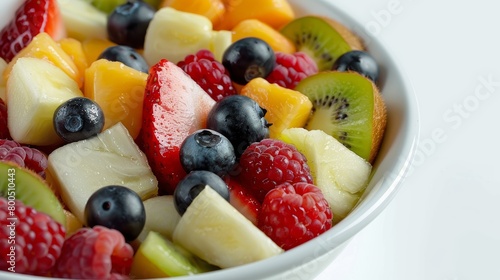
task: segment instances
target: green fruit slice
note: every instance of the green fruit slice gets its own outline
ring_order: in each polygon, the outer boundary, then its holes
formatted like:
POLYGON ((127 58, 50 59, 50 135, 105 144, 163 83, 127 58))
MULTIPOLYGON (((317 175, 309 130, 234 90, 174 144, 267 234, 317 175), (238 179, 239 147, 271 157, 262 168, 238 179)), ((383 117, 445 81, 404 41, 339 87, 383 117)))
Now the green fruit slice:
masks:
POLYGON ((19 200, 24 204, 33 208, 40 212, 46 213, 62 225, 66 227, 66 220, 62 205, 61 204, 53 192, 43 179, 36 174, 27 169, 18 166, 12 163, 6 162, 0 162, 0 196, 4 197, 10 200, 13 199, 19 200))
POLYGON ((193 256, 185 255, 183 251, 178 249, 173 243, 154 231, 150 231, 144 241, 140 246, 134 257, 134 259, 131 271, 131 275, 140 279, 151 278, 182 276, 195 274, 208 271, 209 265, 201 266, 193 260, 193 256))
MULTIPOLYGON (((127 0, 91 0, 91 4, 98 9, 103 12, 108 14, 112 12, 116 7, 123 4, 127 2, 127 0)), ((86 0, 88 1, 90 0, 86 0)))
POLYGON ((379 135, 385 126, 385 106, 376 99, 381 99, 377 89, 370 80, 354 72, 339 72, 329 71, 316 74, 304 79, 297 85, 296 90, 307 96, 313 104, 312 115, 305 126, 309 130, 322 130, 331 135, 362 158, 372 162, 374 149, 378 149, 379 135))
POLYGON ((316 61, 319 71, 331 70, 334 63, 338 57, 352 49, 339 32, 325 20, 319 17, 313 16, 303 16, 292 21, 283 27, 280 32, 294 43, 298 51, 304 52, 316 61))

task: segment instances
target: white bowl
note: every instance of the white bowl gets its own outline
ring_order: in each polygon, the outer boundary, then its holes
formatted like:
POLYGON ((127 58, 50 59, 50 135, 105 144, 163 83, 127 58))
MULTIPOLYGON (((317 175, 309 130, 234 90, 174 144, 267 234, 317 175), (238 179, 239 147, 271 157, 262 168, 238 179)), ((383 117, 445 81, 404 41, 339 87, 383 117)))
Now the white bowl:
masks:
MULTIPOLYGON (((188 277, 178 277, 174 279, 182 280, 187 279, 194 280, 247 279, 251 280, 260 279, 281 279, 285 280, 312 279, 320 273, 341 251, 350 239, 380 214, 392 199, 401 186, 414 154, 419 133, 418 106, 413 90, 400 68, 383 46, 373 37, 366 33, 360 24, 324 0, 309 1, 297 0, 289 0, 293 5, 298 15, 313 14, 328 16, 345 24, 363 38, 368 50, 376 59, 381 67, 380 85, 388 110, 388 124, 381 149, 374 165, 372 177, 365 193, 356 207, 347 217, 331 229, 320 236, 304 244, 273 258, 238 267, 211 272, 188 277)), ((0 25, 10 17, 5 15, 21 1, 18 0, 0 1, 0 25)), ((0 272, 0 279, 21 280, 33 279, 36 277, 4 272, 0 272)))

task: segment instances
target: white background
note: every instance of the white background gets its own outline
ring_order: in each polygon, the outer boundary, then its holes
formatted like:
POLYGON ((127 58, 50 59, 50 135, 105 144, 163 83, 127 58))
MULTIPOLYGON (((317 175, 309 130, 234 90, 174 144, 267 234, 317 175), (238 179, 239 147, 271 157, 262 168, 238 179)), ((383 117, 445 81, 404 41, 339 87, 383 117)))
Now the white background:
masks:
POLYGON ((500 2, 489 0, 461 1, 398 0, 331 0, 332 4, 351 15, 388 48, 412 82, 418 99, 421 117, 421 135, 414 169, 393 201, 381 215, 357 235, 341 254, 316 280, 334 279, 339 280, 481 280, 500 279, 500 63, 500 2))

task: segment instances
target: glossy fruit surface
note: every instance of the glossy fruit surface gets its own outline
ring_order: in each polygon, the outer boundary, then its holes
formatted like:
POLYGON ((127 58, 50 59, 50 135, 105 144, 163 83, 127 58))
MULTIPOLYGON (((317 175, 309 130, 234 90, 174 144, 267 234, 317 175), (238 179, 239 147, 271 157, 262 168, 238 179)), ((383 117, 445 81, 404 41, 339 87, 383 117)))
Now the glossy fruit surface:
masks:
POLYGON ((234 148, 237 159, 251 143, 259 141, 269 136, 269 125, 264 117, 266 111, 260 107, 255 101, 248 97, 240 95, 229 96, 216 103, 208 115, 207 122, 207 128, 217 131, 227 137, 232 144, 234 148))
POLYGON ((269 192, 264 199, 261 210, 258 217, 258 227, 275 242, 279 246, 285 250, 289 250, 314 238, 332 227, 332 212, 320 189, 309 183, 301 182, 293 184, 287 183, 278 186, 269 192))
POLYGON ((247 37, 235 42, 228 47, 224 53, 222 63, 228 71, 232 80, 236 83, 244 85, 254 78, 261 77, 266 78, 274 68, 276 60, 276 57, 271 47, 264 40, 254 37, 247 37))
POLYGON ((296 147, 276 139, 263 139, 262 141, 253 143, 247 148, 240 158, 238 178, 240 182, 244 182, 246 188, 262 203, 266 194, 275 187, 286 182, 291 183, 302 182, 313 183, 311 172, 304 155, 299 152, 296 147))
POLYGON ((236 159, 233 146, 227 138, 221 134, 215 131, 207 129, 203 129, 195 132, 186 138, 182 144, 180 150, 180 159, 184 169, 188 173, 195 170, 204 170, 213 172, 220 176, 224 175, 231 171, 235 165, 236 159))
POLYGON ((181 68, 216 101, 218 101, 227 96, 236 94, 236 91, 229 76, 229 74, 222 64, 215 59, 214 55, 210 50, 203 49, 194 54, 188 55, 184 60, 177 63, 177 65, 181 68))
POLYGON ((204 90, 181 69, 171 62, 163 59, 151 68, 148 78, 145 93, 142 120, 142 127, 139 140, 141 148, 147 157, 152 170, 158 180, 160 190, 168 194, 172 194, 178 183, 186 174, 181 164, 179 156, 181 144, 188 135, 195 131, 206 127, 207 116, 215 102, 204 90))
POLYGON ((180 215, 183 215, 194 199, 207 185, 213 189, 221 196, 226 200, 229 201, 229 190, 226 184, 220 177, 213 173, 208 171, 192 171, 179 183, 174 193, 174 200, 176 209, 180 215))
POLYGON ((38 34, 44 32, 56 39, 60 39, 64 33, 60 14, 56 0, 26 0, 17 10, 11 22, 4 27, 0 32, 0 56, 8 62, 38 34))
POLYGON ((110 40, 120 45, 126 45, 135 48, 143 48, 147 29, 155 13, 155 9, 149 5, 141 1, 129 1, 115 8, 108 17, 107 26, 108 36, 110 40))
POLYGON ((89 138, 98 134, 102 129, 104 125, 104 115, 99 105, 90 99, 82 97, 76 97, 78 98, 73 98, 60 105, 55 111, 53 120, 56 133, 67 142, 73 142, 89 138))
POLYGON ((64 242, 65 234, 64 226, 54 220, 46 214, 38 211, 30 206, 26 206, 20 201, 0 197, 0 217, 2 217, 0 224, 4 230, 0 230, 0 237, 2 241, 0 244, 1 259, 0 266, 0 270, 8 271, 14 268, 16 273, 36 275, 44 275, 50 271, 55 264, 61 253, 61 248, 64 242))
POLYGON ((143 57, 134 49, 130 47, 121 45, 116 45, 118 46, 113 46, 106 49, 99 55, 98 59, 106 59, 112 61, 116 61, 121 62, 126 65, 141 72, 148 73, 149 67, 147 63, 143 57))
POLYGON ((303 127, 306 123, 311 113, 312 103, 305 95, 297 91, 283 87, 275 83, 271 83, 261 78, 256 78, 251 81, 241 89, 240 94, 249 97, 257 102, 261 108, 265 108, 267 112, 265 117, 268 122, 272 124, 269 128, 269 138, 277 138, 283 129, 291 127, 303 127))
POLYGON ((100 225, 111 229, 115 229, 122 233, 127 241, 133 241, 140 233, 144 227, 145 219, 145 210, 141 198, 133 191, 126 187, 113 185, 111 186, 106 186, 98 190, 89 198, 85 207, 85 215, 86 225, 90 227, 100 225))
POLYGON ((53 271, 52 276, 57 278, 76 279, 128 279, 133 259, 134 252, 132 247, 126 242, 120 232, 100 226, 96 226, 92 228, 82 228, 65 240, 60 256, 53 271))
POLYGON ((331 70, 344 71, 354 71, 370 79, 374 82, 376 82, 378 78, 379 74, 379 68, 377 63, 373 57, 368 53, 363 51, 355 50, 346 53, 339 57, 335 62, 331 70))

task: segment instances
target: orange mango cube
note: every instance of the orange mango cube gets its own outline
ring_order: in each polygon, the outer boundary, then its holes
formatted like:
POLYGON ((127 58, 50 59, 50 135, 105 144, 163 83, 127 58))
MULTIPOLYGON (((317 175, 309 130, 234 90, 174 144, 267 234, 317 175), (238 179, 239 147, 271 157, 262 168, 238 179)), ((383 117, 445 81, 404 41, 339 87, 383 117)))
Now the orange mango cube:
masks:
POLYGON ((83 83, 83 72, 82 74, 72 59, 51 36, 43 32, 35 36, 30 43, 15 56, 9 63, 3 74, 6 81, 8 76, 9 76, 13 66, 20 57, 29 57, 47 60, 62 70, 71 78, 76 81, 79 87, 82 87, 83 83))
POLYGON ((230 30, 240 22, 246 19, 257 19, 267 24, 276 29, 280 28, 292 20, 295 15, 291 6, 287 0, 222 0, 225 2, 226 12, 220 23, 214 26, 217 30, 225 29, 226 30, 230 30))
POLYGON ((59 43, 60 47, 69 55, 75 64, 81 74, 83 80, 84 73, 88 65, 87 59, 84 52, 83 47, 81 42, 75 39, 71 38, 64 38, 59 41, 59 43))
POLYGON ((89 39, 82 42, 82 47, 88 63, 91 64, 96 61, 102 52, 109 47, 113 46, 117 45, 116 44, 108 40, 101 39, 97 39, 93 38, 95 39, 89 39))
POLYGON ((295 45, 287 38, 278 31, 267 24, 259 20, 255 19, 248 19, 242 21, 235 26, 232 30, 232 38, 233 42, 248 37, 256 37, 263 40, 268 43, 275 52, 292 53, 296 51, 295 45))
POLYGON ((219 23, 223 16, 226 11, 224 3, 220 0, 193 0, 189 1, 183 0, 164 0, 160 7, 170 7, 180 11, 192 13, 205 16, 211 21, 214 25, 219 23))
POLYGON ((147 74, 127 66, 120 62, 109 61, 104 59, 99 59, 90 65, 85 72, 85 76, 84 95, 98 103, 103 111, 105 119, 104 130, 120 122, 127 128, 131 136, 135 139, 138 135, 141 128, 142 120, 142 113, 144 94, 147 78, 147 74))
POLYGON ((311 113, 312 104, 308 97, 297 91, 282 87, 276 84, 272 84, 261 78, 255 78, 242 88, 240 94, 251 98, 257 102, 259 106, 267 110, 265 117, 268 122, 272 124, 269 128, 271 138, 277 138, 285 128, 304 127, 311 113))

